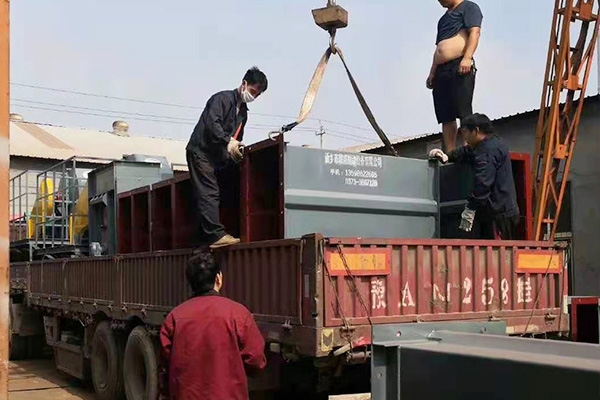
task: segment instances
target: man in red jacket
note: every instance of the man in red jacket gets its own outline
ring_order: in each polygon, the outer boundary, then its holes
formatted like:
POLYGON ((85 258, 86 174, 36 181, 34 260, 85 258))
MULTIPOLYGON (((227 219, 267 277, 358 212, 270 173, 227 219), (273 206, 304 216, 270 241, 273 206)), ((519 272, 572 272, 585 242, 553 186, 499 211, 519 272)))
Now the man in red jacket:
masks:
POLYGON ((186 270, 186 276, 195 296, 171 310, 161 328, 160 335, 162 363, 161 368, 161 394, 171 400, 245 400, 249 398, 247 378, 246 374, 264 369, 266 365, 264 350, 265 343, 251 313, 243 306, 218 294, 224 280, 219 266, 210 253, 203 253, 191 259, 186 270))

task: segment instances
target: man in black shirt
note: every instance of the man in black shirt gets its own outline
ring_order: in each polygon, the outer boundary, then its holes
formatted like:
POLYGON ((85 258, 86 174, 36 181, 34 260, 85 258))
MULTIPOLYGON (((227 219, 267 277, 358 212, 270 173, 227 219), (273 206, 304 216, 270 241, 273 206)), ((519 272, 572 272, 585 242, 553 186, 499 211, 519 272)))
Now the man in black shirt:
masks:
POLYGON ((213 248, 239 243, 239 239, 227 234, 219 219, 219 210, 220 190, 216 172, 220 169, 230 166, 231 162, 238 163, 243 159, 242 146, 242 141, 248 114, 248 109, 247 105, 266 91, 268 84, 265 74, 257 68, 253 67, 247 71, 240 86, 236 89, 222 91, 215 94, 209 99, 196 125, 186 148, 186 155, 193 191, 199 226, 200 240, 202 245, 209 245, 213 248))
POLYGON ((475 171, 475 183, 473 191, 468 198, 468 202, 461 216, 460 229, 470 233, 476 216, 480 227, 479 239, 498 239, 509 240, 513 239, 514 229, 519 221, 519 210, 516 198, 516 192, 508 146, 494 134, 492 123, 487 116, 480 114, 474 114, 461 119, 461 133, 468 144, 451 152, 447 155, 440 149, 435 149, 430 152, 430 158, 436 158, 443 162, 467 163, 473 166, 475 171))
POLYGON ((476 67, 473 57, 478 46, 483 16, 479 7, 476 3, 468 0, 438 0, 447 11, 438 22, 436 43, 436 47, 430 72, 425 85, 433 91, 434 107, 438 123, 442 124, 444 151, 449 152, 455 149, 458 131, 456 120, 472 114, 472 103, 475 84, 476 67))

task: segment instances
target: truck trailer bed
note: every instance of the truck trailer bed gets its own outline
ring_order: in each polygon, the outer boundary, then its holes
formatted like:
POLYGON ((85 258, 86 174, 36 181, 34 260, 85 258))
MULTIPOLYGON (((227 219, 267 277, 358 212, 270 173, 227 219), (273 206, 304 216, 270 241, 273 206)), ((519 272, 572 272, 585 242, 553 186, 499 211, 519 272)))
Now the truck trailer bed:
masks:
MULTIPOLYGON (((298 239, 286 239, 235 245, 217 252, 224 269, 224 295, 244 304, 251 310, 267 341, 277 343, 301 356, 320 357, 349 344, 353 348, 370 344, 371 324, 409 322, 483 320, 506 320, 508 334, 567 332, 569 324, 565 301, 567 293, 565 248, 537 242, 477 241, 434 239, 387 239, 325 238, 317 233, 298 239)), ((159 326, 171 309, 187 299, 190 293, 185 278, 185 262, 193 255, 191 250, 170 251, 80 259, 76 258, 15 264, 11 265, 12 289, 25 291, 28 305, 56 316, 77 317, 84 321, 91 316, 100 314, 117 322, 136 319, 148 325, 159 326)))

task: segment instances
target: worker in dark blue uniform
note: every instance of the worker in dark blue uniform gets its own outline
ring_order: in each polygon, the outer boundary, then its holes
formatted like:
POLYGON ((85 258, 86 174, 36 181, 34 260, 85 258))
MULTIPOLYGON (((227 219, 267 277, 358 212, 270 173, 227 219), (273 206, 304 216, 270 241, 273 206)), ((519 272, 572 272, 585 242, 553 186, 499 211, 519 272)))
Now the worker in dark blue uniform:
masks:
POLYGON ((192 134, 186 149, 187 163, 189 169, 198 220, 200 239, 201 245, 208 245, 213 248, 239 243, 239 239, 227 234, 219 219, 220 186, 216 171, 234 163, 239 163, 242 159, 242 141, 248 116, 248 109, 247 105, 266 91, 268 84, 265 74, 257 68, 253 67, 247 71, 240 86, 236 89, 222 91, 215 94, 209 99, 192 134))
POLYGON ((499 137, 495 135, 491 121, 485 114, 473 114, 461 119, 461 133, 468 144, 451 152, 447 155, 440 149, 435 149, 430 152, 430 158, 436 158, 443 162, 467 163, 473 166, 475 173, 475 182, 473 191, 468 198, 468 202, 462 214, 459 228, 467 232, 471 232, 476 217, 479 227, 478 239, 495 239, 512 240, 515 229, 519 222, 519 211, 509 151, 507 146, 499 137))

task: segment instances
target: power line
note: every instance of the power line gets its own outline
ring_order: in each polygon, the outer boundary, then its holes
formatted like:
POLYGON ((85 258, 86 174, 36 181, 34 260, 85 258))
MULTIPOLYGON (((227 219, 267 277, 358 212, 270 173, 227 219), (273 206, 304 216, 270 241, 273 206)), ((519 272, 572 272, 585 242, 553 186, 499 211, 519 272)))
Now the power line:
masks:
MULTIPOLYGON (((29 109, 33 109, 65 113, 74 114, 85 115, 101 117, 109 117, 113 118, 118 117, 115 115, 101 114, 82 111, 78 111, 50 108, 17 104, 15 106, 29 109)), ((142 118, 132 117, 128 117, 129 119, 141 121, 155 122, 176 124, 183 125, 193 125, 193 123, 180 121, 173 121, 153 119, 142 118)))
MULTIPOLYGON (((119 114, 115 115, 103 114, 85 111, 81 111, 61 109, 28 105, 16 104, 15 106, 24 108, 63 113, 109 118, 117 118, 119 114)), ((190 126, 194 125, 194 123, 190 122, 170 120, 164 120, 152 118, 146 118, 131 116, 127 119, 147 122, 162 123, 190 126)), ((363 140, 358 140, 350 134, 342 131, 335 131, 339 134, 334 134, 328 133, 329 135, 340 138, 362 143, 367 143, 363 140)), ((259 130, 278 129, 278 126, 274 125, 258 124, 248 124, 245 128, 253 130, 259 130)), ((303 127, 296 129, 300 131, 314 132, 315 128, 303 127)), ((107 110, 106 111, 117 113, 118 112, 107 110)))
POLYGON ((70 90, 33 85, 17 83, 11 82, 11 85, 21 87, 31 88, 41 90, 49 91, 72 94, 101 98, 118 100, 125 101, 148 104, 152 104, 166 106, 181 108, 196 109, 203 109, 200 107, 190 106, 186 105, 171 103, 153 101, 149 100, 145 100, 133 98, 129 98, 114 96, 105 95, 93 93, 70 90))
MULTIPOLYGON (((153 118, 170 119, 192 122, 196 123, 195 119, 180 117, 175 117, 166 115, 148 114, 141 113, 120 111, 100 108, 76 106, 68 104, 62 103, 44 102, 18 98, 13 98, 12 101, 48 106, 58 107, 62 107, 81 110, 105 112, 123 116, 124 115, 129 115, 153 118)), ((330 131, 360 139, 369 139, 363 136, 352 134, 347 132, 333 129, 328 129, 330 131)), ((279 128, 276 125, 252 124, 253 126, 269 128, 279 128)), ((312 128, 299 127, 296 129, 301 130, 315 130, 312 128)), ((323 130, 322 124, 319 129, 321 133, 323 130)))
POLYGON ((376 139, 374 138, 369 138, 359 135, 357 135, 346 132, 333 129, 327 128, 328 132, 334 132, 340 134, 348 135, 348 136, 360 139, 365 140, 368 142, 372 142, 376 139))
POLYGON ((337 125, 351 128, 363 131, 371 132, 375 131, 371 128, 366 128, 353 125, 334 121, 329 120, 320 118, 308 118, 306 119, 317 120, 324 122, 337 125))
MULTIPOLYGON (((73 90, 54 88, 43 86, 11 82, 10 84, 14 86, 34 89, 48 91, 85 96, 108 99, 132 102, 145 104, 149 104, 165 106, 179 108, 199 110, 203 110, 205 107, 194 106, 182 104, 162 102, 132 98, 107 95, 73 90)), ((308 120, 321 121, 337 125, 364 131, 371 132, 374 130, 367 128, 353 125, 336 121, 313 117, 309 117, 308 120)), ((267 117, 295 119, 295 116, 260 113, 253 113, 253 114, 267 117)))
MULTIPOLYGON (((119 115, 114 115, 94 113, 85 111, 79 111, 60 109, 45 107, 32 106, 28 105, 16 104, 15 106, 29 109, 33 109, 63 113, 75 114, 102 117, 106 117, 115 118, 119 115)), ((144 118, 128 117, 129 119, 141 121, 150 122, 166 123, 184 125, 191 126, 195 124, 194 122, 174 121, 155 119, 148 118, 144 118)), ((274 129, 277 127, 275 125, 253 124, 249 124, 245 127, 249 128, 264 129, 274 129)), ((106 111, 117 113, 118 112, 107 110, 106 111)))
POLYGON ((61 103, 56 103, 35 101, 26 99, 14 98, 10 100, 12 101, 24 102, 30 104, 35 104, 48 106, 61 107, 92 111, 96 111, 107 112, 122 115, 131 115, 148 117, 157 118, 174 119, 188 121, 196 121, 190 118, 176 117, 163 115, 149 114, 138 113, 132 112, 118 111, 106 109, 77 106, 61 103))
POLYGON ((348 140, 353 141, 359 143, 365 144, 368 143, 363 140, 359 140, 351 137, 347 137, 332 133, 328 132, 326 133, 330 136, 331 136, 348 140))

